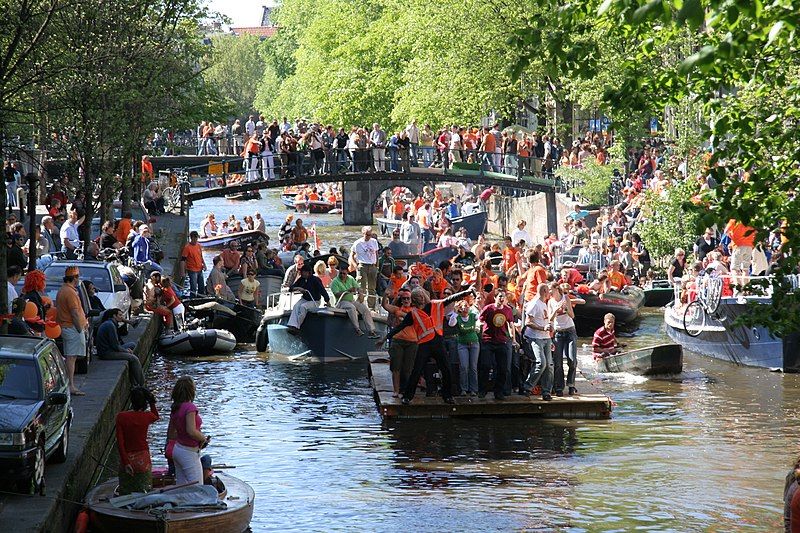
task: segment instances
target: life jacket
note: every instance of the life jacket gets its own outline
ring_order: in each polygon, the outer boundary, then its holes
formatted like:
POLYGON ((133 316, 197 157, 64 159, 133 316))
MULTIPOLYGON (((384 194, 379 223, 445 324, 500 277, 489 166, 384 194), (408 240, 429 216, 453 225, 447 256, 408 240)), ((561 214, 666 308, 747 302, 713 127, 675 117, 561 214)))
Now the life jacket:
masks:
POLYGON ((430 341, 434 339, 436 334, 433 318, 420 309, 415 308, 410 311, 413 319, 413 327, 417 336, 419 345, 430 341))
MULTIPOLYGON (((396 339, 416 343, 420 342, 419 341, 414 325, 406 327, 392 338, 396 339)), ((394 313, 398 320, 402 320, 407 313, 412 311, 413 308, 409 307, 400 307, 394 313)))

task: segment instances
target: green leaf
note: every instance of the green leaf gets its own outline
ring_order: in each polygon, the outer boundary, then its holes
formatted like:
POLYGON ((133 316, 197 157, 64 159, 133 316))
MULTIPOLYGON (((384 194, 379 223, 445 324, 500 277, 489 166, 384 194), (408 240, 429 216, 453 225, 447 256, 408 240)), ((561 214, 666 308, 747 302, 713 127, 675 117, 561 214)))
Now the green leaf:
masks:
POLYGON ((597 15, 601 17, 602 16, 608 11, 613 3, 614 0, 604 0, 602 4, 599 7, 597 11, 597 15))
POLYGON ((662 0, 651 0, 651 1, 635 10, 632 16, 632 20, 636 23, 640 23, 650 18, 655 14, 657 10, 661 9, 662 5, 662 0))
POLYGON ((687 23, 693 31, 698 28, 703 22, 705 18, 705 13, 700 0, 685 0, 677 15, 678 21, 687 23))
POLYGON ((773 43, 783 28, 785 24, 783 20, 778 20, 772 27, 770 31, 768 36, 768 40, 765 46, 768 46, 773 43))
POLYGON ((685 59, 679 66, 679 73, 682 75, 687 75, 696 67, 707 65, 713 61, 715 48, 710 45, 705 45, 701 50, 685 59))

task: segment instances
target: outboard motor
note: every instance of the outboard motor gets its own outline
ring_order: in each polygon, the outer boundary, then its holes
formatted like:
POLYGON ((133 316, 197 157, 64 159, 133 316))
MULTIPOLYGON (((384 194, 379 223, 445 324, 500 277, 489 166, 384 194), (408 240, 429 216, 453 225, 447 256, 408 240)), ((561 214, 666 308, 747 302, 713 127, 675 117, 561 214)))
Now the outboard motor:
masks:
POLYGON ((269 344, 268 326, 267 322, 265 317, 261 322, 257 329, 255 338, 256 342, 256 347, 258 352, 266 352, 269 344))

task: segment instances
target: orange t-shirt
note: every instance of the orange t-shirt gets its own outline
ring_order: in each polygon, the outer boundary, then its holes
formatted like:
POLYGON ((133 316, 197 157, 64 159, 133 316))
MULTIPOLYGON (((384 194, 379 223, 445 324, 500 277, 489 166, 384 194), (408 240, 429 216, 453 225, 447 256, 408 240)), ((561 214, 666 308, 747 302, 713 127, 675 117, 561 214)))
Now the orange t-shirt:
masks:
POLYGON ((402 215, 405 210, 405 206, 403 202, 399 201, 397 201, 393 203, 393 213, 397 215, 402 215))
POLYGON ((404 284, 407 280, 407 278, 404 274, 398 277, 393 274, 390 278, 391 283, 395 294, 397 294, 400 289, 404 284))
POLYGON ((730 237, 731 241, 736 247, 747 246, 754 246, 756 235, 756 231, 751 227, 745 225, 733 219, 731 219, 726 227, 725 231, 730 237))
POLYGON ((484 149, 486 152, 493 153, 496 148, 496 140, 493 134, 489 133, 484 135, 483 139, 484 149))
POLYGON ((627 284, 627 278, 623 273, 614 271, 608 271, 608 282, 611 287, 617 290, 624 288, 627 284))
POLYGON ((439 278, 438 280, 434 278, 431 281, 431 288, 434 293, 441 294, 448 285, 447 281, 443 278, 439 278))
POLYGON ((202 271, 204 265, 202 257, 202 247, 198 244, 187 243, 184 248, 181 254, 182 257, 186 257, 186 267, 187 271, 198 272, 202 271))
POLYGON ((115 237, 120 243, 125 244, 128 236, 130 232, 132 226, 131 219, 125 218, 119 220, 117 227, 115 231, 115 237))
POLYGON ((320 198, 318 194, 314 192, 311 192, 308 197, 309 201, 318 201, 320 198))
POLYGON ((547 272, 545 268, 540 265, 535 265, 528 270, 525 276, 526 285, 524 297, 526 302, 532 300, 537 294, 537 289, 540 284, 547 282, 547 272))
POLYGON ((504 248, 502 253, 503 269, 505 271, 509 270, 516 265, 516 254, 517 250, 513 246, 504 248))
POLYGON ((79 328, 83 328, 87 327, 88 323, 76 289, 64 283, 57 293, 55 305, 57 310, 56 317, 56 322, 63 328, 71 328, 75 327, 71 311, 76 310, 78 315, 82 318, 79 328))

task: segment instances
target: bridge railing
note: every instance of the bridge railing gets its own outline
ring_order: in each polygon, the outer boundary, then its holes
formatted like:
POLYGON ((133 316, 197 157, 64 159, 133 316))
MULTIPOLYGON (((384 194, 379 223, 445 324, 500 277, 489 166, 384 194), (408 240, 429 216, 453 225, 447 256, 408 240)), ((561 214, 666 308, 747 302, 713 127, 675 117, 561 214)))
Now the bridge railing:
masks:
MULTIPOLYGON (((307 176, 328 176, 339 179, 346 175, 376 172, 386 172, 402 174, 425 168, 441 169, 442 174, 457 176, 462 179, 471 175, 480 178, 488 176, 501 180, 508 180, 510 188, 518 181, 540 181, 543 186, 553 186, 560 192, 566 192, 572 184, 563 182, 554 175, 559 161, 552 158, 522 157, 516 154, 489 153, 476 150, 440 150, 430 147, 422 147, 417 150, 390 147, 385 149, 371 148, 344 149, 326 148, 275 153, 268 151, 257 154, 248 154, 243 157, 226 156, 198 165, 183 167, 183 171, 204 176, 206 187, 223 186, 245 182, 307 176), (232 165, 240 170, 228 171, 232 165)), ((202 185, 203 179, 193 185, 202 185)))

